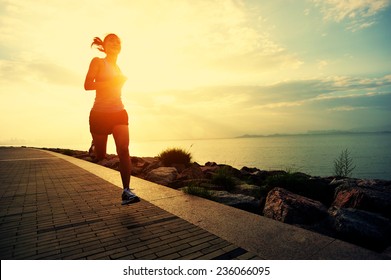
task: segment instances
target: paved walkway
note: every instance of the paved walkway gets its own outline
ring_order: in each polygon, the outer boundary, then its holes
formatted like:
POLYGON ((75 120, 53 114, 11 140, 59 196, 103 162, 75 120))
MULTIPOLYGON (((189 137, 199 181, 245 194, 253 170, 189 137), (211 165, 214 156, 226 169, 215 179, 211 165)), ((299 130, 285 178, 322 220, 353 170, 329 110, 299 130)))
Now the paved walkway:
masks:
POLYGON ((139 203, 121 207, 121 193, 119 173, 115 171, 81 160, 45 151, 26 148, 0 148, 0 259, 194 259, 381 259, 385 257, 368 250, 337 240, 281 223, 256 215, 199 198, 186 195, 178 191, 132 177, 132 186, 142 199, 139 203))

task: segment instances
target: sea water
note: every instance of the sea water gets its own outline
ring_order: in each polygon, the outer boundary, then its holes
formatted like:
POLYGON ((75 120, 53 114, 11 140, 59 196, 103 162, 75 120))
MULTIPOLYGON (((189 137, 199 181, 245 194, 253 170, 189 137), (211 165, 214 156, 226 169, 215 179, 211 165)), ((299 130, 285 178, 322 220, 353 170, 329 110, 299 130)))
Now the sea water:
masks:
MULTIPOLYGON (((334 161, 340 156, 341 152, 347 149, 355 167, 350 177, 363 178, 382 179, 391 180, 391 133, 355 133, 353 134, 324 134, 320 135, 314 134, 244 138, 197 140, 158 141, 132 142, 130 146, 131 155, 142 157, 147 156, 156 156, 165 149, 172 148, 180 148, 191 153, 193 161, 203 164, 207 162, 213 162, 230 165, 239 169, 244 166, 251 167, 256 167, 262 170, 283 170, 293 172, 303 172, 313 176, 330 176, 334 174, 334 161)), ((116 150, 111 146, 112 151, 116 150)))

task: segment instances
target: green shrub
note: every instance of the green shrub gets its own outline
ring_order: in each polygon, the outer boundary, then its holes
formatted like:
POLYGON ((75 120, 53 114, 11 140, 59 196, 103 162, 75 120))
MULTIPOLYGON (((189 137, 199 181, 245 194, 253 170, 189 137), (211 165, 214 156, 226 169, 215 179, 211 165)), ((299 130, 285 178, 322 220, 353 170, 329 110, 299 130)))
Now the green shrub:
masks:
POLYGON ((282 187, 284 188, 293 190, 299 188, 307 184, 308 178, 304 174, 297 172, 293 173, 287 172, 282 172, 277 174, 276 174, 267 178, 265 182, 265 183, 269 188, 266 189, 270 189, 276 187, 282 187))
POLYGON ((178 148, 169 148, 160 153, 158 156, 165 166, 170 166, 174 164, 183 164, 187 166, 190 164, 192 157, 190 153, 182 149, 178 148))
POLYGON ((209 199, 211 199, 212 195, 211 191, 198 185, 193 183, 193 184, 190 185, 182 189, 186 194, 188 194, 197 196, 209 199))
POLYGON ((338 158, 334 161, 334 175, 340 177, 350 177, 352 173, 356 166, 353 166, 353 160, 350 156, 350 152, 346 149, 341 152, 341 153, 338 158))
POLYGON ((229 168, 225 167, 220 167, 212 177, 212 184, 224 187, 225 190, 230 191, 235 187, 235 182, 234 178, 231 173, 229 168))

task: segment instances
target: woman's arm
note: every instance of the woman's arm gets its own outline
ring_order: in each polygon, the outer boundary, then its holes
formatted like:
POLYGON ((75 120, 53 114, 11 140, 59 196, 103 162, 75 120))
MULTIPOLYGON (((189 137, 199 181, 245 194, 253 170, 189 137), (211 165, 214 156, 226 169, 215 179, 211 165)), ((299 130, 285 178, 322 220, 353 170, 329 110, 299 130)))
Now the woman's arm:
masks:
POLYGON ((96 90, 97 88, 97 84, 95 81, 95 77, 97 76, 99 69, 99 65, 100 63, 99 58, 95 57, 96 58, 93 58, 91 62, 85 79, 84 86, 85 90, 96 90))

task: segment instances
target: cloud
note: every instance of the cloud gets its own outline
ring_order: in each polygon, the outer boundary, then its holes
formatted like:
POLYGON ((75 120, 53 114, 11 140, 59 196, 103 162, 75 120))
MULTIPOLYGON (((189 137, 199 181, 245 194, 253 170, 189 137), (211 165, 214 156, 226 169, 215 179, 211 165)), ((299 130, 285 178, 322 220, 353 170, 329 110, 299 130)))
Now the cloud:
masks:
POLYGON ((321 70, 329 65, 329 62, 326 60, 319 60, 318 63, 318 69, 321 70))
POLYGON ((358 123, 369 126, 389 123, 390 116, 391 88, 390 75, 374 78, 366 78, 343 76, 338 76, 321 79, 287 81, 265 86, 224 86, 206 87, 184 90, 158 92, 140 95, 136 94, 131 97, 133 107, 129 110, 138 120, 133 124, 135 131, 142 131, 142 127, 150 127, 148 136, 144 134, 137 137, 157 138, 155 131, 162 127, 167 128, 158 135, 164 138, 230 137, 248 133, 300 132, 312 129, 350 129, 358 123))
POLYGON ((331 108, 327 110, 333 112, 337 111, 341 112, 342 111, 346 112, 360 110, 366 109, 369 107, 361 107, 345 106, 339 106, 341 107, 331 108))
POLYGON ((376 23, 376 15, 390 6, 390 0, 312 0, 320 9, 323 15, 324 20, 328 21, 343 22, 347 22, 347 30, 355 31, 369 27, 376 23))
POLYGON ((368 101, 371 106, 384 107, 386 103, 369 102, 369 100, 388 100, 391 96, 391 84, 388 76, 377 78, 367 79, 351 77, 332 77, 325 79, 288 81, 266 86, 234 86, 206 87, 183 91, 179 90, 132 97, 132 100, 142 107, 154 112, 154 116, 169 112, 184 112, 202 116, 207 119, 228 119, 236 115, 251 114, 258 110, 265 110, 269 113, 295 108, 309 110, 316 110, 321 107, 342 109, 346 111, 350 108, 365 108, 368 101))
MULTIPOLYGON (((322 79, 289 81, 268 86, 232 88, 230 90, 242 93, 242 99, 244 107, 261 109, 290 108, 308 105, 315 106, 321 103, 352 103, 354 99, 359 100, 364 98, 366 103, 369 98, 375 99, 379 99, 383 98, 387 99, 391 97, 391 85, 389 75, 378 78, 334 77, 322 79)), ((375 105, 384 107, 387 105, 379 103, 375 105)))
POLYGON ((51 63, 38 62, 34 62, 27 65, 29 72, 35 72, 36 76, 46 82, 58 85, 81 86, 82 79, 79 75, 64 67, 63 66, 51 63))
POLYGON ((295 54, 291 52, 283 45, 274 39, 268 28, 266 23, 259 19, 260 15, 252 10, 252 5, 244 1, 158 1, 157 6, 150 6, 146 3, 144 8, 151 16, 138 22, 136 17, 137 25, 142 27, 143 32, 129 39, 137 41, 132 47, 141 56, 134 58, 137 64, 154 65, 145 70, 145 74, 156 76, 155 84, 161 83, 174 85, 180 88, 182 84, 190 84, 197 86, 221 84, 228 80, 233 84, 238 83, 249 74, 256 75, 261 71, 267 76, 270 71, 298 69, 304 62, 295 54), (181 73, 181 78, 177 79, 179 73, 181 73))
MULTIPOLYGON (((243 81, 276 80, 277 75, 290 75, 290 71, 300 69, 304 63, 302 58, 275 38, 269 23, 259 19, 263 14, 254 4, 246 1, 184 1, 180 0, 164 1, 131 1, 117 0, 115 4, 107 3, 96 5, 95 1, 48 1, 38 0, 31 3, 27 1, 2 1, 3 7, 0 28, 2 36, 12 48, 7 49, 7 56, 19 61, 41 61, 45 64, 58 65, 76 72, 84 77, 90 55, 95 55, 89 48, 90 40, 95 36, 103 36, 108 32, 117 32, 123 41, 123 47, 119 61, 122 70, 133 77, 132 86, 137 89, 148 91, 164 88, 183 88, 225 84, 227 80, 232 84, 243 84, 243 81)), ((70 82, 68 75, 55 82, 70 82)), ((54 75, 47 74, 45 78, 55 79, 54 75)), ((45 65, 35 65, 43 69, 45 65)))
POLYGON ((36 61, 22 61, 0 60, 0 81, 9 84, 16 84, 14 83, 23 84, 30 84, 33 80, 41 83, 50 84, 61 86, 80 86, 81 82, 81 76, 62 66, 48 62, 36 61))

